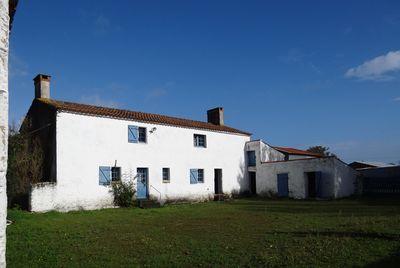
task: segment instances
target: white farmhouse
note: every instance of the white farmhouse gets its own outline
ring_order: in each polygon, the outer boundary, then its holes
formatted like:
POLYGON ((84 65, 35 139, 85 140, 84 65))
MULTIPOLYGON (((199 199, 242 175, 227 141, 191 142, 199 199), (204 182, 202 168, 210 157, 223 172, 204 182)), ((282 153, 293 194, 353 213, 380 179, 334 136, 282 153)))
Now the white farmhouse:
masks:
POLYGON ((324 158, 316 154, 294 149, 270 146, 261 141, 250 141, 250 133, 225 126, 222 107, 207 111, 208 122, 204 122, 153 114, 74 103, 54 100, 50 98, 50 76, 38 75, 35 79, 35 98, 21 128, 29 137, 38 137, 43 151, 43 177, 40 182, 32 184, 30 195, 30 210, 39 212, 53 210, 65 211, 81 209, 95 209, 113 206, 113 197, 110 191, 112 182, 120 180, 130 180, 135 182, 137 199, 146 200, 150 198, 163 202, 185 200, 209 200, 224 194, 247 193, 298 198, 336 198, 353 194, 356 172, 336 158, 324 158))
POLYGON ((160 115, 58 101, 50 99, 50 77, 46 75, 38 75, 35 79, 35 98, 22 127, 40 136, 44 146, 44 181, 48 182, 33 185, 30 196, 30 209, 34 211, 92 209, 113 206, 113 197, 110 191, 110 182, 117 180, 135 180, 137 187, 137 198, 145 199, 151 197, 164 201, 185 199, 194 200, 206 200, 214 198, 214 194, 238 192, 246 188, 247 176, 244 150, 246 142, 250 141, 250 134, 224 125, 223 108, 216 108, 208 111, 208 122, 203 122, 160 115))

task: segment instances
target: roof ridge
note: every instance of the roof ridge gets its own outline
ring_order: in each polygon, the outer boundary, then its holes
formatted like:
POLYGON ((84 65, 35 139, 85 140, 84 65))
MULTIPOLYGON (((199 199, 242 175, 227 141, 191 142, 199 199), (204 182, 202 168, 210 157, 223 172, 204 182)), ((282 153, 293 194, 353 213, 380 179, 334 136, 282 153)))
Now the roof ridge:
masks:
POLYGON ((152 113, 122 109, 102 106, 73 102, 51 99, 38 98, 37 101, 53 107, 58 110, 62 110, 67 111, 93 115, 99 115, 108 116, 116 118, 132 119, 133 120, 171 125, 185 127, 203 129, 241 134, 250 136, 252 134, 224 125, 215 125, 208 122, 172 116, 152 113))
POLYGON ((285 147, 277 146, 273 146, 273 148, 277 150, 286 151, 288 153, 296 154, 295 150, 296 151, 298 152, 296 153, 300 153, 304 155, 317 156, 321 157, 323 155, 321 155, 317 153, 310 152, 306 150, 299 149, 291 147, 285 147), (291 151, 293 152, 290 152, 291 151))
POLYGON ((135 110, 123 109, 119 108, 111 107, 96 105, 82 103, 78 102, 64 101, 52 99, 44 99, 40 98, 39 100, 42 101, 46 100, 45 101, 49 100, 48 104, 52 102, 68 104, 81 105, 88 106, 96 108, 107 109, 121 111, 146 114, 153 115, 154 115, 171 118, 181 120, 193 121, 194 122, 208 123, 208 122, 180 117, 166 115, 153 113, 148 112, 144 112, 135 110))

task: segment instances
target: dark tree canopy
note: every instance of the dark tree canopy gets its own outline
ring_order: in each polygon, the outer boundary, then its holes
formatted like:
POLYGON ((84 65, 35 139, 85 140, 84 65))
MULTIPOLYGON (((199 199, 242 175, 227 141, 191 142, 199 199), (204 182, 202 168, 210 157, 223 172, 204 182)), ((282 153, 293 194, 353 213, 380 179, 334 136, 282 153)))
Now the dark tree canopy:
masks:
POLYGON ((37 182, 38 178, 42 178, 43 154, 39 141, 37 138, 18 131, 18 127, 14 124, 10 126, 9 137, 8 156, 7 186, 8 206, 11 207, 17 205, 23 208, 27 208, 29 196, 28 195, 30 188, 30 184, 37 182))
POLYGON ((321 146, 312 146, 308 148, 307 151, 310 152, 319 154, 323 156, 335 156, 335 157, 337 156, 329 151, 329 147, 321 146))

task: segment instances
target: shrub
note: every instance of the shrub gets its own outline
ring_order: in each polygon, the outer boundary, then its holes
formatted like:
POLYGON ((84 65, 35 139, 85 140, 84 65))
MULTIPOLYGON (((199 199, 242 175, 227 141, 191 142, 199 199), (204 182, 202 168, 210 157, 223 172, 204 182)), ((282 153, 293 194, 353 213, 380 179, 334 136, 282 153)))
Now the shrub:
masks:
POLYGON ((136 188, 133 182, 131 181, 119 181, 117 182, 112 182, 112 190, 111 190, 114 196, 114 205, 122 207, 131 207, 135 205, 135 198, 136 188))
POLYGON ((249 190, 240 191, 236 190, 234 190, 233 192, 232 190, 231 197, 235 199, 251 197, 254 196, 249 190))

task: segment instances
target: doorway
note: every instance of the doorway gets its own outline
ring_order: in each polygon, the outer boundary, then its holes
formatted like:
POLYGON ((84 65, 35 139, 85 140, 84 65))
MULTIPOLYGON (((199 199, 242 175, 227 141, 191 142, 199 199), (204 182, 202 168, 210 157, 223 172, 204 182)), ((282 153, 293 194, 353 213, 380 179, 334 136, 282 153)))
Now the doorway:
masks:
POLYGON ((288 173, 282 173, 277 175, 277 184, 278 196, 281 197, 288 197, 289 195, 288 178, 288 173))
POLYGON ((307 172, 307 178, 308 182, 307 184, 308 196, 306 197, 311 198, 318 198, 322 197, 322 187, 321 172, 307 172))
POLYGON ((256 172, 249 172, 249 180, 250 186, 249 184, 250 188, 249 186, 250 189, 250 193, 253 195, 256 195, 257 194, 256 183, 256 172))
POLYGON ((223 194, 222 183, 222 169, 214 169, 214 190, 216 195, 223 194))
POLYGON ((148 195, 148 168, 137 168, 137 191, 136 196, 137 194, 137 199, 147 199, 148 195))

